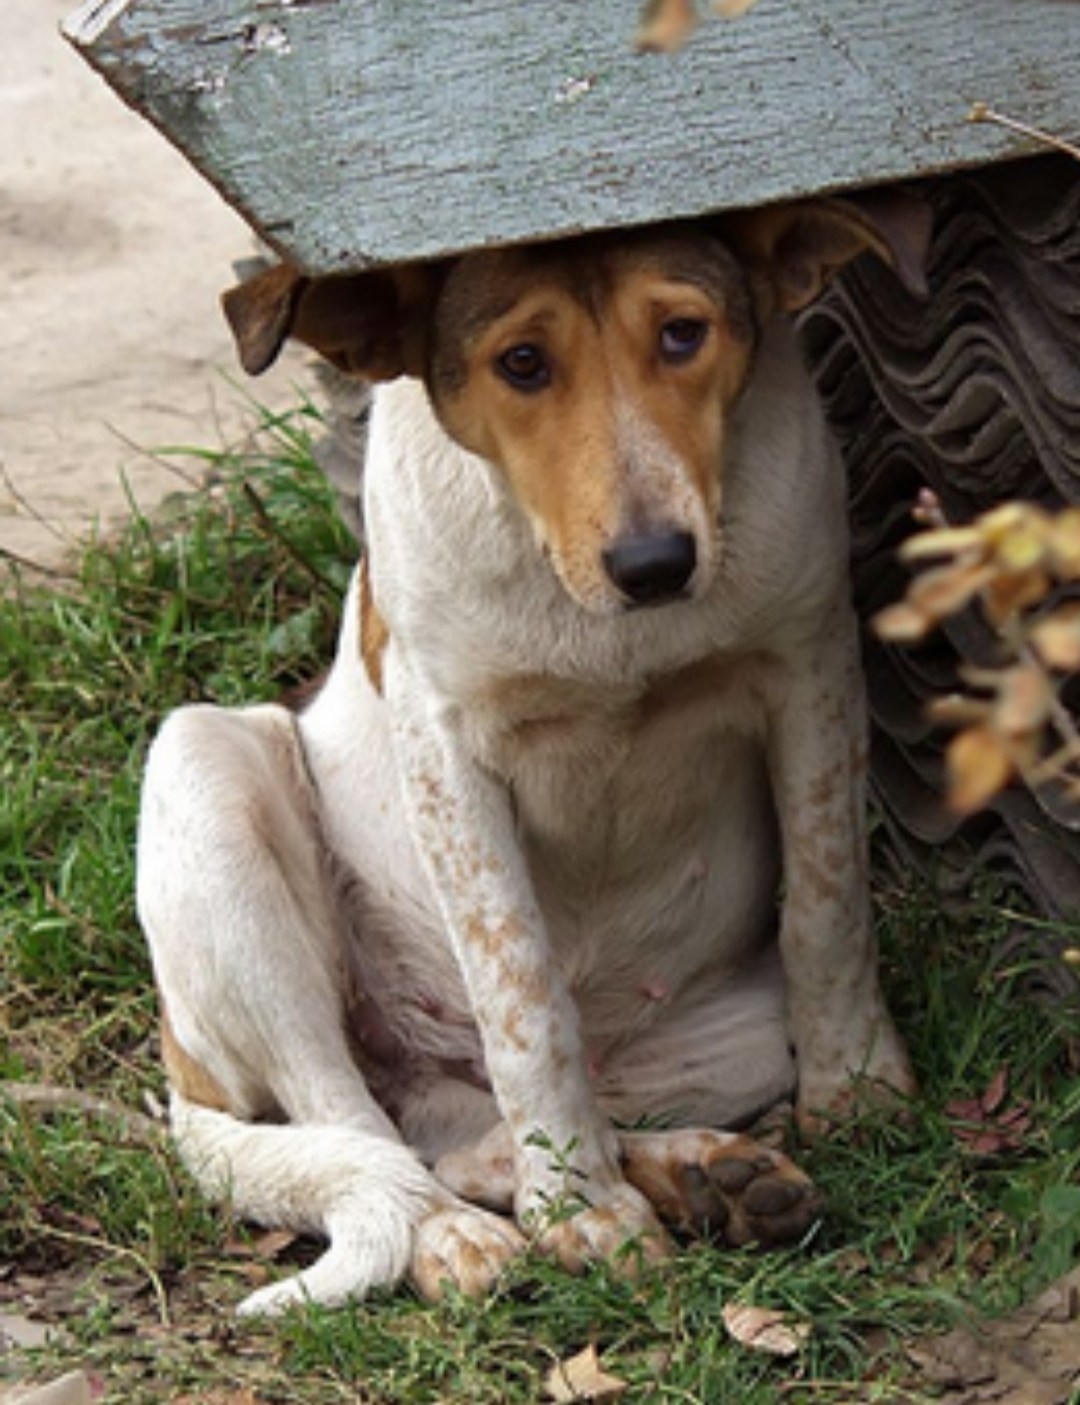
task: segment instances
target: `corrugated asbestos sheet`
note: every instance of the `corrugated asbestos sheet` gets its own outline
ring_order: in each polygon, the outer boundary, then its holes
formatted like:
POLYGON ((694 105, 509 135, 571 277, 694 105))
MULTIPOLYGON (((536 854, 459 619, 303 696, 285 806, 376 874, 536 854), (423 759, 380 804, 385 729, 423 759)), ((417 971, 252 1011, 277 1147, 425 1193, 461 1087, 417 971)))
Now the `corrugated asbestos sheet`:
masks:
MULTIPOLYGON (((1080 500, 1080 162, 1048 157, 931 182, 925 187, 936 216, 929 300, 918 303, 867 259, 851 270, 803 320, 804 342, 850 469, 855 591, 864 618, 900 596, 908 577, 895 558, 897 544, 912 530, 910 507, 923 484, 936 490, 949 520, 961 522, 1009 497, 1052 503, 1080 500)), ((975 614, 966 613, 928 644, 915 649, 887 647, 867 632, 866 663, 875 728, 873 774, 874 792, 895 852, 959 894, 988 872, 1019 885, 1036 911, 1075 921, 1080 914, 1080 820, 1052 796, 1011 789, 989 811, 961 824, 939 801, 943 735, 923 715, 928 698, 955 689, 958 660, 993 661, 994 639, 975 614)), ((1059 990, 1075 989, 1076 980, 1064 961, 1050 959, 1042 975, 1059 990)), ((1030 942, 1035 953, 1060 939, 1040 932, 1030 942)))

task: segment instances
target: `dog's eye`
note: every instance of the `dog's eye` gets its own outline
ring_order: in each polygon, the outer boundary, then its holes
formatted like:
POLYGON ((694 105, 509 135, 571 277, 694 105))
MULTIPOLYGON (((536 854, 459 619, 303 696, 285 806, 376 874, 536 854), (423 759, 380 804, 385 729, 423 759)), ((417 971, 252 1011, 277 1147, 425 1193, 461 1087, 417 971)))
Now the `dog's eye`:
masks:
POLYGON ((708 331, 708 324, 703 320, 692 318, 673 318, 662 325, 660 333, 660 352, 664 360, 675 363, 688 360, 696 354, 705 341, 708 331))
POLYGON ((515 389, 528 393, 539 391, 547 387, 551 381, 551 367, 543 351, 536 344, 524 343, 510 348, 497 358, 496 369, 503 379, 515 389))

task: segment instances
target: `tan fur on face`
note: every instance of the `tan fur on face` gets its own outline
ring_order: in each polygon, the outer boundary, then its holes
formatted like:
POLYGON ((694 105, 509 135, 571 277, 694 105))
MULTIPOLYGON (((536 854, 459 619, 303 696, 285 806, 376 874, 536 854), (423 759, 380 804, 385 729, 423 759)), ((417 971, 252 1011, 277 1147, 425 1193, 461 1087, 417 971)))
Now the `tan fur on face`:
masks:
POLYGON ((696 595, 707 587, 714 564, 725 436, 729 415, 747 376, 755 337, 745 285, 736 265, 719 242, 701 233, 678 232, 620 241, 582 240, 576 249, 491 252, 465 261, 451 273, 439 304, 428 381, 438 414, 453 438, 502 469, 566 587, 586 608, 609 612, 624 603, 603 570, 603 553, 624 535, 685 531, 694 537, 699 564, 691 588, 696 595), (498 372, 499 357, 523 344, 539 347, 551 366, 551 384, 532 392, 516 389, 498 372), (661 329, 675 319, 698 319, 709 327, 702 349, 686 361, 671 363, 661 355, 661 329))

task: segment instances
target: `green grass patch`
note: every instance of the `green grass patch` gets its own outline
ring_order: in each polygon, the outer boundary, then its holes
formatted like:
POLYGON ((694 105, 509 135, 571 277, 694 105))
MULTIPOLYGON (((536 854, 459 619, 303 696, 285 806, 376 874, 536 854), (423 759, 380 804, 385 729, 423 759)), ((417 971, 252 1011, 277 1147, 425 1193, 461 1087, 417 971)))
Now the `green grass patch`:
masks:
POLYGON ((149 521, 136 515, 122 536, 86 546, 63 588, 45 588, 11 572, 0 615, 0 1080, 79 1091, 106 1106, 46 1105, 0 1094, 0 1312, 31 1309, 60 1328, 53 1343, 21 1359, 20 1369, 46 1376, 80 1365, 99 1375, 107 1402, 248 1391, 261 1401, 534 1402, 550 1367, 593 1343, 606 1370, 628 1383, 627 1399, 681 1402, 894 1399, 910 1371, 903 1342, 974 1314, 1006 1311, 1076 1264, 1080 1243, 1080 1013, 1029 999, 1026 970, 995 959, 1010 919, 990 895, 949 916, 923 888, 881 897, 878 915, 889 995, 912 1049, 922 1087, 903 1117, 879 1111, 825 1138, 803 1157, 827 1197, 828 1213, 802 1246, 780 1253, 721 1252, 700 1243, 629 1285, 602 1266, 578 1280, 540 1262, 524 1262, 489 1299, 422 1306, 405 1289, 342 1312, 299 1311, 275 1326, 238 1326, 228 1315, 238 1299, 309 1248, 267 1243, 203 1202, 160 1135, 122 1114, 162 1095, 150 974, 133 909, 133 847, 140 771, 147 742, 167 709, 194 698, 230 704, 275 696, 328 662, 353 548, 310 456, 316 413, 306 404, 287 416, 267 416, 254 452, 194 455, 210 482, 149 521), (721 1325, 720 1308, 733 1301, 779 1309, 812 1328, 800 1354, 783 1360, 734 1344, 721 1325), (959 1138, 954 1106, 996 1083, 1004 1090, 994 1118, 1019 1108, 1023 1124, 988 1153, 959 1138))

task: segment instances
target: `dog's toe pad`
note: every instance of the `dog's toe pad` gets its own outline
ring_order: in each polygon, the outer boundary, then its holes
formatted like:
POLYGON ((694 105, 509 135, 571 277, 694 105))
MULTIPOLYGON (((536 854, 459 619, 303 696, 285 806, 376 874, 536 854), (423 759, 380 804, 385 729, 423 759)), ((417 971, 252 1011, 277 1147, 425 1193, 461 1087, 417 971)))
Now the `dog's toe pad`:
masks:
POLYGON ((626 1178, 648 1197, 663 1221, 679 1232, 708 1236, 734 1246, 757 1242, 768 1246, 798 1239, 811 1225, 819 1212, 819 1199, 811 1181, 787 1158, 744 1137, 713 1131, 687 1130, 667 1133, 631 1134, 621 1140, 626 1178))

